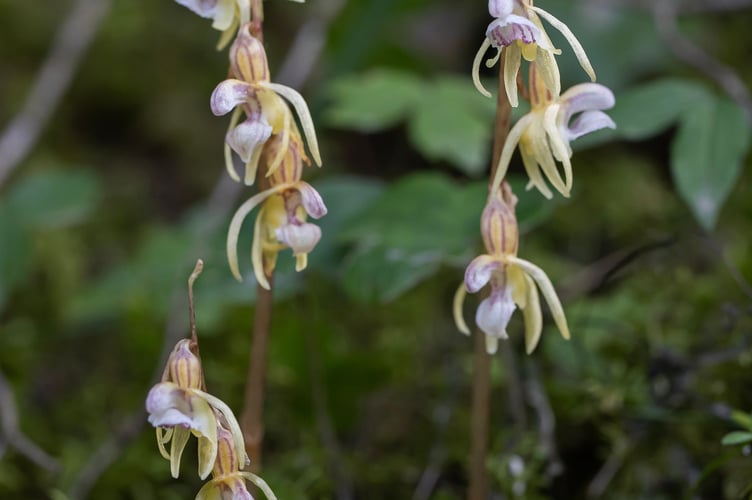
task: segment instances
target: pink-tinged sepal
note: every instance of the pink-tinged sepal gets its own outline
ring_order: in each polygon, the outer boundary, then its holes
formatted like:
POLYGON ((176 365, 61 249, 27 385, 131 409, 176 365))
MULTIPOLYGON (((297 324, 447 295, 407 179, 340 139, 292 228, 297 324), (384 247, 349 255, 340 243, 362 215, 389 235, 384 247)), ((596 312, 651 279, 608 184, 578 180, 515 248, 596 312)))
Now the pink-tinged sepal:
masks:
POLYGON ((490 280, 494 272, 503 267, 503 265, 498 259, 488 255, 481 255, 477 257, 467 266, 464 281, 466 290, 470 293, 475 293, 485 286, 490 280))
POLYGON ((237 106, 245 102, 254 95, 254 90, 252 86, 247 83, 234 79, 228 79, 220 83, 213 91, 210 100, 210 105, 212 113, 216 116, 222 116, 230 112, 237 106))
POLYGON ((327 209, 321 196, 311 185, 303 181, 297 183, 297 189, 301 197, 301 203, 308 215, 316 219, 322 217, 327 214, 327 209))

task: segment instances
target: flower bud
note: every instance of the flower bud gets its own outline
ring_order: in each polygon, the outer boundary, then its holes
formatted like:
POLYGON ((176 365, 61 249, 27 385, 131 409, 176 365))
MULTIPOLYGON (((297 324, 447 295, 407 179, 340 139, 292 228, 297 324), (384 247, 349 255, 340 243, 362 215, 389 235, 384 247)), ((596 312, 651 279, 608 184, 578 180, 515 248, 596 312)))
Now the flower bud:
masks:
POLYGON ((262 43, 256 38, 251 35, 249 28, 249 23, 241 28, 235 41, 232 45, 229 52, 230 64, 233 76, 241 80, 251 83, 262 82, 268 82, 270 79, 267 57, 262 43))
POLYGON ((187 339, 182 339, 176 345, 168 359, 166 375, 170 376, 166 379, 163 375, 163 381, 172 381, 181 388, 194 389, 200 389, 202 386, 202 368, 200 360, 191 349, 191 340, 187 339))
POLYGON ((516 255, 518 246, 519 234, 515 210, 517 199, 507 184, 503 184, 496 192, 491 194, 481 217, 481 232, 485 246, 490 255, 516 255))

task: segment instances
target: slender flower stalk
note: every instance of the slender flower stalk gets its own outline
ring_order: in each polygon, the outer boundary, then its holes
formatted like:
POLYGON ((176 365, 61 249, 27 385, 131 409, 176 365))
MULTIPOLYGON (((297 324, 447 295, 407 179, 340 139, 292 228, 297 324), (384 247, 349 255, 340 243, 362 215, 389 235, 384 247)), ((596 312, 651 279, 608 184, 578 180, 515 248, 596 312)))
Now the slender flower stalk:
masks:
POLYGON ((213 478, 198 493, 196 500, 207 500, 219 498, 230 500, 253 500, 246 489, 245 481, 249 480, 258 485, 270 500, 276 500, 275 495, 262 479, 253 474, 238 471, 248 463, 242 431, 230 407, 220 399, 206 392, 202 365, 198 354, 198 340, 196 331, 193 301, 193 283, 203 267, 203 262, 199 260, 189 280, 189 307, 191 323, 191 338, 179 340, 169 357, 161 381, 149 391, 146 401, 148 420, 156 429, 158 449, 164 458, 170 461, 171 476, 178 478, 182 454, 191 436, 198 438, 198 475, 202 480, 212 474, 213 478), (170 442, 169 452, 164 446, 170 442))

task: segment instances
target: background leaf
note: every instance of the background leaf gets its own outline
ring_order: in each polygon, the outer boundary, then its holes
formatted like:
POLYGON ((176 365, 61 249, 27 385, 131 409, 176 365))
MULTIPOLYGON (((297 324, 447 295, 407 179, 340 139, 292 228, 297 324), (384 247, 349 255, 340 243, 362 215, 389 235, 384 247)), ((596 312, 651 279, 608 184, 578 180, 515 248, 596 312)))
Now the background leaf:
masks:
POLYGON ((709 232, 715 225, 719 212, 735 183, 741 170, 742 160, 749 150, 751 128, 742 110, 727 98, 704 93, 700 99, 695 100, 682 116, 680 127, 671 147, 671 168, 677 191, 689 205, 699 223, 709 232))
POLYGON ((392 69, 377 69, 363 74, 344 77, 333 83, 330 89, 330 96, 333 102, 325 118, 327 123, 334 126, 345 127, 364 132, 378 131, 395 125, 404 119, 420 99, 422 89, 421 80, 414 74, 392 69))
POLYGON ((8 206, 19 218, 22 224, 35 228, 45 228, 62 227, 80 223, 90 214, 97 205, 100 197, 101 187, 99 180, 93 172, 86 170, 65 170, 59 169, 39 172, 24 177, 14 184, 8 196, 8 206))

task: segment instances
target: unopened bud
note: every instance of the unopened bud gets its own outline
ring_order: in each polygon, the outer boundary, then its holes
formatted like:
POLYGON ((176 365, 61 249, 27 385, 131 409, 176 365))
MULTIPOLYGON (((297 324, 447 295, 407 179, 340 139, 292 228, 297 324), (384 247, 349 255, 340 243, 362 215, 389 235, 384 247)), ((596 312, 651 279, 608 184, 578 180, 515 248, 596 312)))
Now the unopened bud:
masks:
POLYGON ((505 182, 496 192, 491 194, 481 217, 481 232, 485 246, 489 254, 494 255, 504 254, 509 255, 516 255, 518 246, 519 234, 515 210, 517 199, 505 182))
POLYGON ((229 54, 231 69, 234 77, 249 83, 262 82, 270 81, 267 57, 262 43, 256 38, 251 35, 249 28, 249 23, 241 28, 235 41, 230 49, 229 54))
POLYGON ((169 380, 182 388, 197 389, 201 389, 202 383, 202 369, 200 360, 191 349, 191 340, 187 339, 183 339, 178 342, 169 357, 167 364, 167 372, 169 375, 169 380))

